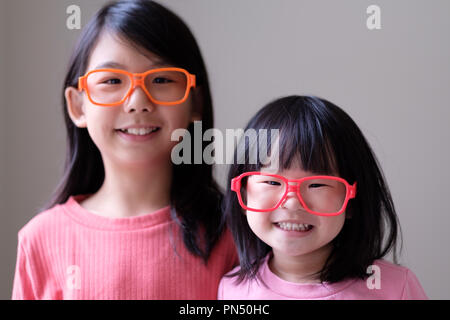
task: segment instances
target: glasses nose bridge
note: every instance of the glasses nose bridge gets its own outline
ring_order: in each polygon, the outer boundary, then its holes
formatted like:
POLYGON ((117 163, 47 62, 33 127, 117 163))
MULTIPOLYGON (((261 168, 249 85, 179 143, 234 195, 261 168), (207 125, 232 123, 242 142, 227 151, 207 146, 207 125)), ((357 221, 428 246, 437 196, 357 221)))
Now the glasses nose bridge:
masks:
POLYGON ((138 73, 140 74, 133 74, 130 76, 132 84, 133 90, 136 86, 140 86, 141 88, 145 88, 145 80, 146 74, 138 73))
POLYGON ((287 188, 286 195, 291 192, 298 193, 300 184, 298 181, 289 181, 288 185, 287 183, 287 188), (295 184, 289 184, 293 182, 295 184))
POLYGON ((143 91, 150 101, 153 101, 148 92, 145 84, 145 80, 147 76, 147 73, 132 73, 134 74, 129 74, 129 77, 131 81, 131 87, 129 91, 129 95, 130 95, 135 91, 136 87, 140 87, 142 91, 143 91))
POLYGON ((296 180, 289 180, 286 187, 287 189, 281 202, 282 205, 284 205, 288 199, 293 197, 297 199, 303 207, 303 203, 300 194, 300 182, 296 180), (288 195, 292 192, 296 195, 294 195, 289 197, 288 195), (295 183, 293 184, 290 183, 295 183))

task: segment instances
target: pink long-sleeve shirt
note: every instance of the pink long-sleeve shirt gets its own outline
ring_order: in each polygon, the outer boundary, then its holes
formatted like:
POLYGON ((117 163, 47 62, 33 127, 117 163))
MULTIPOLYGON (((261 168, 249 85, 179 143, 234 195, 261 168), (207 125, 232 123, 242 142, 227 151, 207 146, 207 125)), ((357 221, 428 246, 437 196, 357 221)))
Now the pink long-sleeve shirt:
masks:
POLYGON ((12 298, 17 299, 216 299, 218 286, 221 277, 239 262, 230 232, 225 232, 213 250, 206 266, 200 258, 191 254, 184 245, 179 227, 170 217, 170 206, 140 216, 123 218, 109 218, 97 215, 86 210, 79 204, 87 195, 71 196, 66 203, 54 207, 39 214, 32 219, 18 232, 18 251, 12 298))
MULTIPOLYGON (((218 300, 291 300, 295 299, 302 300, 382 300, 419 300, 428 299, 423 289, 414 273, 406 267, 395 265, 384 260, 376 260, 371 268, 369 277, 365 280, 357 279, 351 279, 332 284, 326 283, 309 283, 311 284, 289 282, 282 279, 273 273, 268 265, 270 255, 268 255, 258 271, 260 278, 263 282, 257 279, 245 281, 239 284, 235 283, 236 277, 231 277, 225 276, 221 281, 219 287, 218 296, 218 300)), ((236 267, 228 274, 232 274, 240 268, 236 267)))

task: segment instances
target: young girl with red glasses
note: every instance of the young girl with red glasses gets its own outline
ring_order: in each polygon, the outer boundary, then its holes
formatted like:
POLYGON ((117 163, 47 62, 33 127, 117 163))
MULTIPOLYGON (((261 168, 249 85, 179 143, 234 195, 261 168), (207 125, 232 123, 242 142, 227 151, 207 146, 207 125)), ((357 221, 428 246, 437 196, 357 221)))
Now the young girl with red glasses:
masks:
POLYGON ((85 28, 74 51, 64 84, 63 111, 68 140, 65 170, 62 180, 48 205, 19 232, 18 256, 13 291, 13 299, 216 299, 218 284, 222 276, 238 263, 236 251, 230 233, 225 231, 221 219, 221 192, 213 179, 211 165, 173 165, 170 152, 177 142, 171 139, 172 132, 178 128, 187 129, 193 134, 193 121, 202 119, 202 127, 206 130, 213 127, 212 103, 206 70, 199 48, 189 29, 179 17, 155 2, 146 0, 112 2, 104 6, 85 28))
POLYGON ((260 158, 259 163, 251 164, 249 160, 255 145, 243 138, 236 150, 242 153, 234 156, 245 160, 231 166, 229 174, 229 187, 224 201, 225 217, 234 237, 241 264, 221 279, 218 294, 219 299, 427 299, 426 295, 415 275, 407 268, 382 259, 392 250, 395 263, 397 259, 397 240, 400 228, 391 195, 375 156, 359 128, 343 110, 330 102, 316 97, 306 96, 289 96, 272 102, 259 111, 250 121, 245 130, 279 129, 279 139, 267 140, 268 155, 278 166, 268 166, 267 159, 260 158))

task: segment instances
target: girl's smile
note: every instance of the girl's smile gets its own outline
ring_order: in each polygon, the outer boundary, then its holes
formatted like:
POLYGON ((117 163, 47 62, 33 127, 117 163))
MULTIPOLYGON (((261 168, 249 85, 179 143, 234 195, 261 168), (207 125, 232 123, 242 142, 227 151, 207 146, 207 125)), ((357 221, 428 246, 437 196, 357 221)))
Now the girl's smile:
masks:
MULTIPOLYGON (((148 169, 163 161, 170 161, 171 150, 176 143, 170 139, 173 131, 180 128, 186 129, 191 121, 200 120, 200 115, 196 112, 193 101, 194 89, 191 90, 188 97, 185 101, 175 105, 159 105, 152 102, 141 86, 134 86, 128 97, 121 104, 113 106, 100 106, 93 103, 85 91, 75 92, 73 88, 68 88, 67 97, 69 102, 69 111, 74 122, 80 127, 87 127, 90 136, 100 151, 105 163, 111 163, 115 166, 141 166, 148 169)), ((152 53, 136 47, 116 35, 105 32, 100 38, 92 52, 86 73, 106 67, 112 67, 132 73, 140 73, 172 66, 164 63, 159 57, 152 53)), ((102 93, 97 99, 105 99, 105 95, 111 95, 112 90, 118 90, 121 83, 127 81, 121 74, 115 74, 104 78, 98 76, 98 83, 86 78, 87 85, 97 85, 102 93)), ((172 81, 161 76, 153 81, 172 81)))
MULTIPOLYGON (((273 255, 269 262, 269 267, 276 275, 292 281, 291 275, 287 276, 281 271, 286 269, 290 265, 300 263, 304 263, 304 261, 314 261, 303 271, 308 270, 305 274, 301 274, 295 281, 305 282, 313 282, 318 281, 310 274, 320 270, 331 250, 331 243, 341 230, 345 221, 345 212, 339 215, 333 216, 322 216, 309 213, 303 207, 298 198, 295 192, 289 192, 286 198, 277 209, 267 212, 246 211, 247 220, 251 229, 257 237, 272 248, 273 255)), ((316 174, 305 171, 298 166, 291 167, 293 168, 283 170, 277 173, 289 179, 298 179, 316 174)))
MULTIPOLYGON (((247 211, 247 220, 251 229, 261 240, 273 248, 275 259, 280 252, 284 255, 301 257, 303 255, 313 253, 329 243, 335 238, 342 228, 345 221, 345 213, 335 216, 321 216, 308 213, 302 206, 295 192, 289 192, 286 198, 278 208, 272 211, 264 212, 247 211)), ((294 167, 289 169, 280 171, 279 174, 289 179, 298 179, 309 176, 314 175, 312 172, 307 172, 298 167, 294 167)))
POLYGON ((294 212, 289 212, 288 214, 284 213, 274 214, 273 217, 273 223, 274 227, 278 228, 285 236, 290 237, 304 237, 310 235, 314 230, 316 222, 312 223, 313 217, 309 218, 299 218, 298 213, 294 212))
POLYGON ((309 224, 298 222, 300 221, 295 221, 289 220, 291 221, 282 221, 274 223, 275 226, 279 228, 284 232, 288 232, 287 236, 302 237, 307 235, 313 230, 314 226, 309 224))
MULTIPOLYGON (((236 273, 236 282, 244 289, 249 288, 251 292, 244 292, 242 296, 259 299, 264 296, 293 298, 297 292, 308 291, 310 287, 293 285, 285 282, 331 284, 353 278, 366 279, 368 272, 368 266, 391 251, 396 260, 397 241, 401 236, 391 194, 375 155, 360 129, 346 112, 329 101, 313 96, 291 95, 269 102, 250 119, 245 129, 259 131, 252 145, 265 146, 265 155, 255 162, 251 161, 250 155, 254 148, 244 135, 235 149, 235 159, 248 160, 231 165, 229 172, 228 191, 225 198, 225 214, 239 251, 240 267, 236 273), (280 133, 275 139, 269 139, 261 130, 276 130, 280 133), (267 295, 254 292, 260 281, 266 285, 267 295)), ((229 298, 239 287, 232 281, 229 298)), ((404 283, 399 289, 404 292, 404 283)))
POLYGON ((119 217, 125 212, 130 215, 136 215, 166 206, 170 201, 172 173, 171 152, 177 142, 171 140, 172 131, 180 128, 186 129, 192 121, 201 120, 201 114, 197 109, 197 92, 191 87, 185 99, 173 105, 156 104, 152 98, 159 97, 173 97, 162 94, 171 93, 174 85, 181 86, 183 82, 170 73, 169 67, 175 67, 164 62, 162 58, 143 48, 131 43, 127 39, 108 31, 103 31, 93 47, 83 76, 79 77, 78 89, 70 86, 65 89, 68 114, 77 127, 86 128, 90 137, 100 152, 103 164, 104 174, 103 184, 94 195, 84 200, 82 204, 84 208, 110 216, 119 217), (135 208, 127 207, 134 202, 135 208), (150 97, 146 90, 152 89, 150 97), (139 79, 139 75, 144 74, 145 78, 139 79), (106 199, 115 198, 114 202, 106 199))
POLYGON ((134 125, 126 127, 119 129, 115 129, 118 135, 127 141, 138 142, 146 141, 153 138, 157 134, 161 128, 157 126, 147 125, 134 125))

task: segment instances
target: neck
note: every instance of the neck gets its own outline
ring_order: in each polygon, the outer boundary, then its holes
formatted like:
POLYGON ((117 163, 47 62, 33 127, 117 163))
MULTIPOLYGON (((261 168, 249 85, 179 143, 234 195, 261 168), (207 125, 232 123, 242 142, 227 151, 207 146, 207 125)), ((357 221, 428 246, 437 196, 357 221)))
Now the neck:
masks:
POLYGON ((110 217, 123 217, 136 216, 152 212, 162 208, 170 204, 170 191, 172 176, 172 168, 171 163, 156 166, 150 164, 137 166, 120 167, 110 162, 104 161, 105 169, 105 179, 100 189, 93 195, 83 202, 83 207, 99 215, 110 217))
POLYGON ((297 256, 290 256, 278 251, 274 250, 272 256, 269 261, 269 267, 274 274, 286 281, 298 283, 318 283, 320 280, 317 274, 323 267, 331 252, 332 245, 331 243, 312 252, 297 256))

